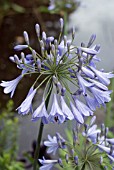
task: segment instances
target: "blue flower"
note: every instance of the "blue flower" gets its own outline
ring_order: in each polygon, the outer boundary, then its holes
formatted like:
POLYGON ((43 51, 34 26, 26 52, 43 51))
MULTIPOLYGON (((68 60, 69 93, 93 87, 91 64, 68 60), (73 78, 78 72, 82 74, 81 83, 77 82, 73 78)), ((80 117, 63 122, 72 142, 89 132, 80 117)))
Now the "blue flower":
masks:
POLYGON ((58 160, 45 160, 44 156, 43 159, 38 159, 39 161, 43 166, 41 166, 39 170, 51 170, 51 169, 54 165, 58 163, 58 160))
POLYGON ((69 108, 64 100, 65 99, 61 96, 60 100, 61 102, 62 111, 66 117, 66 118, 70 120, 74 119, 74 116, 69 108))
POLYGON ((70 106, 73 114, 74 116, 74 118, 78 123, 83 124, 84 123, 84 119, 80 112, 79 112, 72 102, 70 102, 70 106))
POLYGON ((7 93, 11 93, 10 97, 12 98, 14 94, 16 88, 19 82, 22 78, 22 75, 18 76, 16 79, 9 81, 2 81, 2 84, 1 82, 0 86, 5 87, 4 89, 4 93, 7 94, 7 93))
POLYGON ((23 50, 24 49, 28 48, 28 45, 16 45, 14 48, 14 50, 19 51, 23 50))
POLYGON ((114 74, 110 73, 112 72, 106 73, 98 70, 93 67, 90 67, 93 72, 95 73, 99 80, 99 81, 105 85, 109 85, 110 83, 110 82, 109 78, 113 78, 114 76, 114 74))
POLYGON ((78 79, 78 83, 81 90, 82 89, 83 90, 83 94, 86 94, 86 87, 90 87, 94 85, 94 84, 87 81, 82 77, 81 76, 78 72, 77 74, 76 74, 78 79))
POLYGON ((87 136, 88 140, 89 139, 94 143, 98 142, 97 141, 97 137, 98 133, 101 133, 101 130, 99 129, 97 129, 97 125, 95 123, 93 126, 89 127, 90 128, 86 131, 88 132, 83 132, 83 134, 82 132, 83 136, 87 136))
POLYGON ((32 121, 36 121, 40 119, 41 118, 43 124, 48 124, 48 114, 45 106, 45 102, 43 100, 39 107, 35 110, 32 116, 32 121))
POLYGON ((96 109, 96 107, 100 107, 100 105, 97 100, 93 97, 92 98, 89 94, 85 94, 87 95, 84 95, 84 97, 86 101, 86 103, 91 110, 95 111, 96 109))
POLYGON ((85 75, 86 75, 91 78, 95 78, 95 74, 87 67, 83 67, 82 65, 81 69, 85 75))
POLYGON ((92 87, 88 89, 92 92, 92 93, 97 101, 98 101, 99 104, 104 104, 105 102, 109 102, 111 100, 110 95, 112 91, 111 90, 103 91, 99 89, 96 88, 96 87, 92 87))
POLYGON ((54 94, 53 104, 52 105, 50 113, 48 119, 49 121, 55 123, 55 122, 62 123, 65 121, 65 116, 59 106, 57 101, 56 94, 54 94))
POLYGON ((74 100, 77 108, 80 113, 84 116, 88 116, 93 115, 93 111, 90 110, 90 108, 76 98, 74 100))
POLYGON ((27 96, 23 102, 21 104, 16 110, 18 110, 18 113, 24 115, 28 113, 30 110, 31 112, 32 102, 32 101, 36 93, 36 89, 33 90, 33 87, 31 87, 27 96))
POLYGON ((56 136, 53 136, 53 139, 49 134, 48 136, 48 140, 50 141, 46 141, 45 140, 44 145, 50 148, 47 149, 47 153, 53 153, 55 155, 56 152, 59 147, 56 136))

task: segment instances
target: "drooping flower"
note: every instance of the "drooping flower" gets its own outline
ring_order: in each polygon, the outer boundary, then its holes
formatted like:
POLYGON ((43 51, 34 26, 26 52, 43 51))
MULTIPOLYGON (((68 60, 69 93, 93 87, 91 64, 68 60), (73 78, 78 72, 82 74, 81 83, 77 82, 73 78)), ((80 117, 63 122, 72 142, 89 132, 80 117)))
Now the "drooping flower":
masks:
POLYGON ((16 45, 14 48, 14 50, 19 51, 23 50, 24 49, 28 48, 28 45, 16 45))
POLYGON ((76 98, 74 98, 75 103, 78 110, 83 116, 88 116, 93 115, 93 111, 92 110, 91 111, 89 107, 80 101, 76 98))
POLYGON ((66 119, 73 120, 74 118, 74 117, 71 111, 67 105, 62 95, 60 99, 61 103, 62 111, 66 117, 66 119))
POLYGON ((33 89, 33 87, 31 87, 27 96, 23 102, 21 104, 16 110, 18 111, 18 113, 23 115, 28 114, 28 113, 31 109, 31 107, 32 101, 36 93, 36 89, 33 89))
POLYGON ((91 69, 96 75, 101 83, 105 85, 109 85, 110 83, 110 82, 109 78, 113 78, 114 76, 114 74, 110 73, 112 72, 107 73, 100 71, 94 68, 95 67, 90 67, 91 69))
POLYGON ((76 74, 78 79, 78 83, 81 90, 82 89, 83 90, 83 94, 86 94, 86 87, 90 87, 93 86, 93 83, 91 83, 87 81, 82 77, 81 76, 78 72, 77 74, 76 74))
POLYGON ((45 106, 45 102, 43 100, 41 104, 40 105, 39 107, 38 105, 38 107, 34 112, 32 116, 32 121, 36 121, 40 119, 41 118, 43 124, 47 124, 48 122, 48 114, 45 106))
POLYGON ((49 121, 55 123, 55 122, 62 123, 65 121, 65 116, 59 106, 57 100, 56 94, 54 94, 53 104, 52 105, 50 113, 48 119, 49 121))
POLYGON ((92 88, 89 88, 92 93, 97 101, 98 101, 99 104, 104 104, 105 102, 109 102, 111 100, 110 95, 112 91, 110 90, 104 91, 99 89, 95 87, 90 87, 92 88))
POLYGON ((7 94, 7 93, 11 93, 10 97, 12 98, 14 94, 16 88, 19 82, 22 78, 22 75, 18 76, 16 79, 9 81, 2 81, 2 84, 1 82, 0 86, 5 87, 4 89, 4 93, 7 94))
POLYGON ((84 119, 80 112, 79 112, 72 102, 70 102, 70 106, 73 114, 74 115, 74 119, 79 123, 83 124, 84 123, 84 119))

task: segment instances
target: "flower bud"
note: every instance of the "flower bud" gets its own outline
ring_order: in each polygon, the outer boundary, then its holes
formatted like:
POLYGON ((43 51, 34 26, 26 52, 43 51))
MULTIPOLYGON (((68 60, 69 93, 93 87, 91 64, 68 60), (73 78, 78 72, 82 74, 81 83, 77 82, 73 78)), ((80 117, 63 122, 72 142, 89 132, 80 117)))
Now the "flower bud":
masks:
POLYGON ((62 18, 60 18, 60 26, 61 32, 62 32, 64 24, 64 22, 62 18))
POLYGON ((26 42, 28 46, 29 44, 29 39, 28 34, 25 30, 23 34, 24 36, 25 42, 26 42))
POLYGON ((39 24, 36 24, 35 27, 36 32, 38 39, 40 36, 40 28, 39 24))
POLYGON ((75 164, 78 165, 78 156, 75 156, 74 159, 75 164))
POLYGON ((58 160, 58 164, 63 168, 63 166, 62 159, 60 157, 58 160))

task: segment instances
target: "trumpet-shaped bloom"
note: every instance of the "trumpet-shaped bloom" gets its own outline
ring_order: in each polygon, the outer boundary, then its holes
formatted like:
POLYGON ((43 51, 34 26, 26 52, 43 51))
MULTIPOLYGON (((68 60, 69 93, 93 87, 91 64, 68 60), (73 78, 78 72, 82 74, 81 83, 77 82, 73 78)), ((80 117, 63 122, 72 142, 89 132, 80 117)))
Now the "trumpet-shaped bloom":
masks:
POLYGON ((109 102, 111 100, 110 95, 112 91, 111 90, 103 91, 94 87, 90 87, 92 88, 89 88, 92 93, 97 101, 98 101, 99 104, 104 104, 105 102, 109 102))
POLYGON ((84 97, 86 101, 87 106, 92 110, 95 111, 96 109, 96 107, 100 107, 100 105, 97 100, 93 97, 92 98, 89 94, 85 94, 87 95, 84 95, 84 97))
POLYGON ((27 96, 23 102, 21 104, 16 110, 18 110, 18 113, 23 115, 27 114, 30 110, 32 105, 32 101, 36 93, 36 89, 32 90, 34 89, 32 87, 29 91, 29 92, 27 96))
POLYGON ((56 94, 54 94, 53 104, 52 105, 50 113, 48 119, 49 121, 55 123, 55 122, 62 123, 65 121, 65 116, 59 106, 57 101, 56 94))
POLYGON ((74 116, 74 118, 78 123, 83 124, 84 123, 84 119, 80 112, 79 112, 72 102, 70 102, 71 109, 74 116))
POLYGON ((93 67, 91 67, 91 69, 97 76, 100 82, 104 84, 105 85, 109 85, 110 83, 110 82, 109 78, 113 78, 114 76, 114 74, 110 73, 112 72, 106 73, 98 70, 93 67))
POLYGON ((90 110, 90 108, 76 98, 74 100, 77 108, 80 113, 84 116, 88 116, 93 115, 93 111, 90 110))
POLYGON ((40 170, 51 170, 52 167, 57 163, 58 163, 58 160, 45 160, 44 156, 43 159, 38 159, 39 161, 43 166, 40 167, 40 170))
POLYGON ((59 147, 56 136, 53 136, 53 139, 49 134, 48 136, 48 141, 46 141, 45 140, 44 145, 50 148, 47 149, 47 153, 53 153, 55 155, 56 152, 59 147))
POLYGON ((43 101, 40 105, 34 112, 32 116, 32 120, 35 121, 39 120, 41 118, 43 124, 47 124, 48 122, 48 114, 45 106, 45 102, 43 101))
POLYGON ((84 94, 86 94, 86 87, 90 87, 94 85, 94 84, 89 82, 82 78, 80 74, 78 72, 77 74, 78 82, 80 89, 82 89, 84 94))
POLYGON ((83 132, 84 137, 85 136, 87 136, 88 140, 89 139, 94 143, 96 143, 97 139, 98 132, 99 133, 102 131, 99 129, 97 129, 97 125, 95 123, 94 125, 90 127, 87 131, 87 133, 83 132))
POLYGON ((1 82, 0 86, 5 87, 4 89, 4 93, 7 94, 7 93, 11 93, 10 98, 11 96, 11 99, 14 94, 16 88, 19 82, 22 78, 22 75, 18 76, 16 79, 9 81, 2 81, 2 84, 1 82))
POLYGON ((74 120, 74 116, 69 108, 66 103, 63 97, 61 95, 61 103, 62 111, 66 117, 66 119, 72 120, 73 118, 74 120))

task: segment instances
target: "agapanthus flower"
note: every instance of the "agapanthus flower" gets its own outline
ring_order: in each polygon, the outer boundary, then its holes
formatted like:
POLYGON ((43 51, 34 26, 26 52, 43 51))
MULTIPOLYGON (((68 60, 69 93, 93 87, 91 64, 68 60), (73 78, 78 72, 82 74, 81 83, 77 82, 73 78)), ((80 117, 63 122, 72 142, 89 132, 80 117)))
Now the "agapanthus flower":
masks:
POLYGON ((22 78, 22 75, 18 76, 16 79, 9 81, 2 81, 2 84, 1 82, 0 86, 5 87, 4 89, 4 93, 7 94, 7 93, 11 93, 10 97, 12 98, 14 94, 16 88, 19 82, 22 78))
POLYGON ((32 89, 34 88, 32 86, 31 89, 30 89, 28 94, 24 101, 22 102, 20 106, 16 109, 20 115, 21 114, 24 115, 28 113, 31 109, 32 105, 32 101, 36 93, 36 89, 32 89))
POLYGON ((53 102, 50 113, 48 119, 49 121, 55 123, 55 122, 62 123, 65 121, 65 116, 61 109, 60 108, 58 104, 56 94, 54 94, 53 102))
POLYGON ((31 47, 29 38, 28 33, 24 30, 24 37, 26 44, 20 45, 15 46, 14 49, 19 51, 28 48, 30 52, 29 54, 25 55, 24 52, 21 52, 20 56, 15 55, 10 57, 10 60, 17 65, 17 69, 21 69, 21 75, 15 79, 11 81, 2 81, 1 86, 4 87, 4 93, 11 93, 11 97, 12 97, 18 84, 21 79, 27 75, 33 76, 33 74, 38 75, 33 85, 34 89, 28 93, 27 97, 17 109, 19 114, 25 115, 32 111, 32 120, 35 121, 41 119, 43 123, 62 123, 71 120, 75 119, 78 123, 83 124, 86 117, 91 116, 98 106, 105 105, 105 103, 110 101, 110 97, 111 91, 109 91, 107 86, 110 82, 110 78, 114 76, 111 72, 107 73, 97 70, 96 61, 100 61, 97 55, 99 54, 100 50, 100 45, 92 45, 96 37, 93 33, 86 46, 83 42, 80 46, 75 45, 73 41, 75 33, 72 30, 72 38, 67 39, 66 35, 62 35, 64 24, 63 20, 64 19, 60 18, 60 34, 58 40, 51 36, 48 37, 45 32, 41 32, 39 24, 35 25, 36 34, 40 45, 40 49, 41 53, 39 53, 31 47), (34 110, 32 104, 33 99, 37 92, 45 83, 45 86, 41 104, 34 110), (75 103, 73 100, 73 94, 76 98, 75 103), (42 78, 42 80, 39 84, 39 78, 42 78), (74 88, 71 88, 71 83, 74 88), (54 99, 51 101, 51 97, 54 99), (83 97, 84 101, 81 100, 83 97))
POLYGON ((43 100, 41 104, 40 105, 39 107, 38 105, 38 107, 34 112, 32 116, 32 121, 36 121, 40 119, 41 118, 43 124, 47 124, 48 122, 48 114, 45 106, 45 102, 43 100))
POLYGON ((43 166, 40 167, 40 170, 51 170, 51 169, 54 165, 58 163, 58 160, 46 160, 43 156, 43 159, 39 159, 39 161, 43 166))

